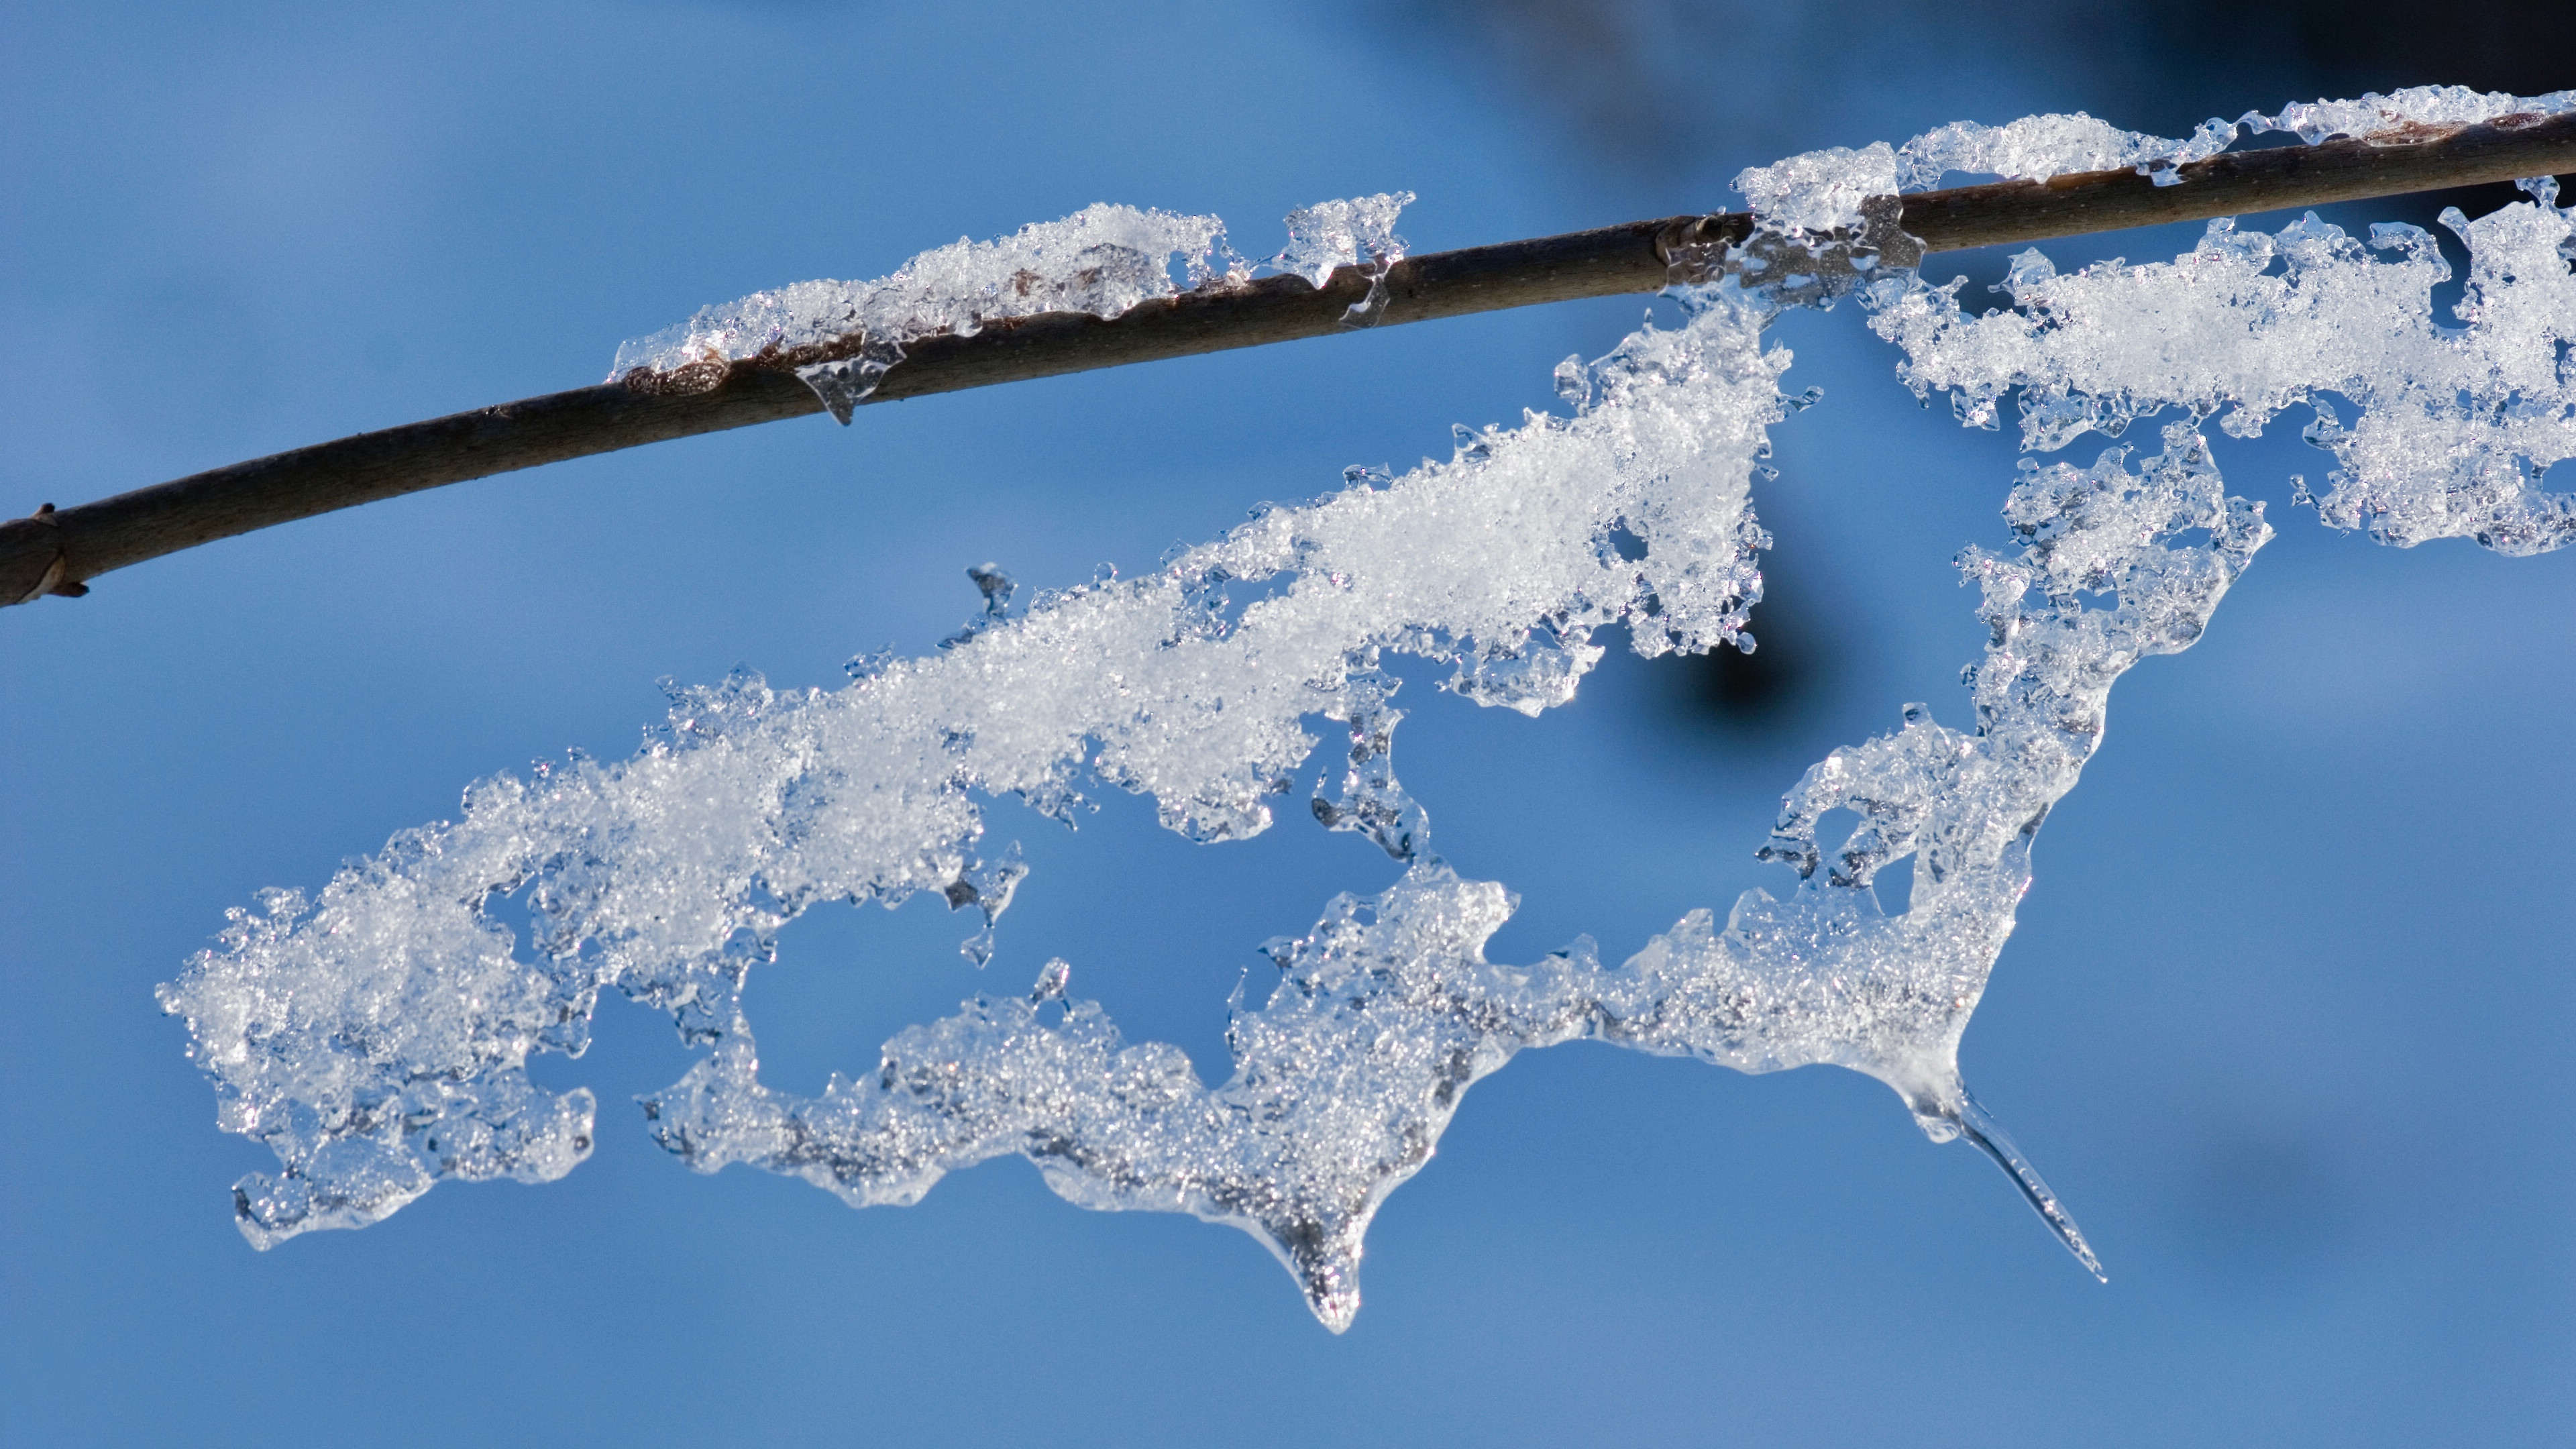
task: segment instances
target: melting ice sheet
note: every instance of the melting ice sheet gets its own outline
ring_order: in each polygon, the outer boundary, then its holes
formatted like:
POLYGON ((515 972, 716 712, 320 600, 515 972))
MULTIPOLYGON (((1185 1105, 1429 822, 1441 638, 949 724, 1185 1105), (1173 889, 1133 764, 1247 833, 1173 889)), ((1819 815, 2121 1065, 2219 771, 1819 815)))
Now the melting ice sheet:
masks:
MULTIPOLYGON (((222 1126, 269 1144, 282 1166, 236 1185, 239 1224, 254 1244, 382 1219, 444 1178, 559 1178, 590 1151, 595 1103, 527 1080, 531 1053, 581 1051, 602 989, 666 1009, 705 1058, 644 1106, 658 1141, 702 1171, 739 1161, 808 1178, 856 1205, 914 1202, 949 1170, 1017 1153, 1078 1205, 1187 1212, 1249 1231, 1283 1260, 1326 1325, 1351 1321, 1365 1227, 1385 1195, 1425 1163, 1466 1088, 1522 1050, 1586 1038, 1758 1072, 1831 1062, 1888 1082, 1936 1140, 1965 1137, 1996 1158, 2081 1261, 2100 1270, 2073 1221, 1961 1083, 1956 1050, 2028 886, 2034 834, 2101 742, 2111 684, 2142 657, 2187 649, 2270 532, 2259 505, 2226 496, 2201 423, 2242 435, 2297 402, 2340 464, 2322 514, 2397 543, 2459 535, 2519 553, 2567 542, 2571 508, 2537 481, 2570 447, 2571 218, 2542 184, 2532 200, 2460 227, 2474 261, 2457 328, 2431 318, 2442 263, 2419 232, 2383 230, 2368 248, 2310 219, 2271 236, 2221 226, 2176 262, 2058 274, 2032 252, 2011 280, 2018 311, 1975 320, 1910 273, 1871 279, 1861 298, 1916 390, 1951 390, 1966 421, 1991 425, 2005 390, 2024 389, 2025 446, 2043 451, 2177 407, 2151 457, 2113 446, 2088 466, 2026 460, 2004 506, 2009 542, 1958 557, 1992 641, 1967 673, 1972 717, 1951 728, 1912 704, 1894 733, 1831 753, 1797 782, 1762 853, 1796 872, 1787 896, 1749 891, 1724 916, 1697 909, 1614 967, 1587 940, 1526 966, 1486 961, 1482 946, 1514 907, 1502 884, 1461 879, 1428 852, 1429 817, 1395 779, 1389 650, 1447 661, 1455 693, 1532 714, 1570 699, 1615 621, 1645 654, 1739 643, 1763 540, 1747 503, 1790 358, 1760 341, 1774 304, 1728 283, 1682 292, 1684 326, 1638 331, 1600 362, 1557 369, 1574 414, 1460 435, 1455 455, 1396 478, 1354 470, 1338 494, 1257 518, 1150 575, 1051 592, 1014 614, 1008 577, 978 569, 991 608, 937 656, 867 661, 840 692, 775 693, 750 676, 676 695, 670 720, 631 761, 572 761, 471 787, 460 819, 407 831, 312 896, 270 891, 161 993, 216 1086, 222 1126), (1407 871, 1374 899, 1336 898, 1304 937, 1272 943, 1278 989, 1231 1018, 1232 1075, 1210 1086, 1172 1046, 1128 1043, 1055 961, 1028 994, 984 998, 887 1042, 879 1065, 803 1098, 763 1086, 741 993, 784 924, 812 905, 936 892, 983 915, 977 959, 1024 873, 1013 852, 983 856, 980 800, 1006 793, 1063 816, 1098 782, 1151 795, 1166 826, 1210 842, 1262 831, 1312 754, 1311 716, 1348 737, 1301 813, 1374 839, 1407 871), (500 893, 522 894, 535 934, 523 944, 486 909, 500 893), (1912 856, 1909 899, 1881 901, 1877 872, 1912 856), (1862 822, 1839 843, 1816 831, 1839 808, 1862 822)), ((2053 169, 2150 151, 2076 117, 1908 143, 2053 169)), ((2319 126, 2445 106, 2501 116, 2535 103, 2443 92, 2318 104, 2319 126)), ((1833 216, 1841 171, 1823 166, 1779 195, 1784 217, 1833 216)), ((1387 255, 1393 209, 1347 216, 1353 258, 1387 255)))

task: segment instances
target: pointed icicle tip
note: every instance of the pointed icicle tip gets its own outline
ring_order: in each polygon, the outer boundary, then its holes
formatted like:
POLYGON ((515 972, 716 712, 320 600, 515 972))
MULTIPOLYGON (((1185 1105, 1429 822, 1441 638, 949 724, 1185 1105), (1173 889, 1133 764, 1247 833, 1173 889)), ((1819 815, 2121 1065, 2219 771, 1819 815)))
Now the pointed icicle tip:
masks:
POLYGON ((2107 1273, 2078 1226, 2051 1189, 2005 1131, 1962 1085, 1957 1090, 1955 1104, 1941 1109, 1939 1114, 1962 1136, 1993 1160, 2013 1181, 2031 1207, 2085 1269, 2099 1281, 2107 1284, 2107 1273))

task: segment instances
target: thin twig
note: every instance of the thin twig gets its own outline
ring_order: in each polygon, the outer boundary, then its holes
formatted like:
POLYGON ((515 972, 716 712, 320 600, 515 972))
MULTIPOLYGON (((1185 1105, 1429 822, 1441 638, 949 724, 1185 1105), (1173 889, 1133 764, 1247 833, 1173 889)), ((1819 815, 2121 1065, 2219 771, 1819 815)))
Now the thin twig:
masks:
MULTIPOLYGON (((512 402, 258 458, 74 507, 0 523, 0 605, 85 592, 85 579, 222 537, 433 487, 637 445, 820 412, 823 405, 791 369, 820 355, 757 358, 693 378, 651 375, 512 402)), ((2576 171, 2575 114, 2231 153, 2179 168, 2180 183, 2160 186, 2128 169, 1923 193, 1902 198, 1900 225, 1930 253, 2576 171)), ((1174 298, 1148 301, 1111 320, 1064 312, 990 323, 971 336, 943 334, 912 341, 869 403, 1349 331, 1344 314, 1370 290, 1365 269, 1346 266, 1319 289, 1292 275, 1214 284, 1174 298)), ((1377 325, 1407 323, 1562 300, 1657 290, 1676 266, 1751 235, 1747 215, 1684 216, 1410 258, 1391 268, 1377 325)))

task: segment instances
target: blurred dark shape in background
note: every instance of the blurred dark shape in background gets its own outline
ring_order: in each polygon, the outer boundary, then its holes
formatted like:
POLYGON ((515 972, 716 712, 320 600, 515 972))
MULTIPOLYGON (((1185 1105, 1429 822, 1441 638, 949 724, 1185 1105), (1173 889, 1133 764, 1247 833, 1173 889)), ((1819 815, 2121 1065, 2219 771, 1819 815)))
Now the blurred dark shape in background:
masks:
MULTIPOLYGON (((2131 129, 2179 137, 2203 120, 2312 99, 2443 83, 2531 96, 2576 86, 2576 0, 2502 0, 2479 6, 2429 6, 2418 0, 2091 0, 1990 0, 1931 11, 1895 0, 1822 0, 1794 7, 1739 0, 1407 0, 1373 15, 1382 35, 1464 69, 1475 84, 1517 89, 1520 111, 1549 134, 1566 161, 1663 210, 1741 204, 1727 187, 1735 169, 1795 149, 1790 118, 1864 105, 1881 67, 1929 65, 1973 36, 1959 72, 1969 82, 2001 65, 2023 72, 2042 108, 2085 111, 2131 129), (1847 56, 1836 83, 1817 84, 1820 69, 1768 63, 1780 54, 1847 56)), ((1685 727, 1778 737, 1796 726, 1832 674, 1831 646, 1846 622, 1816 613, 1817 601, 1776 570, 1778 551, 1766 557, 1766 600, 1752 616, 1760 648, 1750 657, 1730 650, 1658 664, 1660 698, 1685 727)), ((2435 232, 2458 274, 2466 255, 2437 219, 2451 205, 2473 218, 2521 198, 2509 183, 2330 208, 2339 225, 2400 220, 2435 232)), ((1982 312, 2007 265, 2007 248, 1938 256, 1927 270, 1938 279, 1967 275, 1962 304, 1982 312)), ((1960 114, 1923 117, 2007 122, 2031 107, 1981 114, 1975 91, 1963 93, 1960 114)), ((1876 138, 1859 116, 1844 145, 1876 138)), ((2435 296, 2437 312, 2457 298, 2457 281, 2435 296)))
POLYGON ((2351 1224, 2353 1186, 2340 1175, 2335 1153, 2318 1147, 2319 1129, 2211 1121, 2168 1208, 2192 1263, 2231 1296, 2282 1297, 2293 1293, 2329 1266, 2351 1224))
POLYGON ((1800 69, 1766 66, 1765 57, 1789 53, 1849 56, 1845 93, 1870 90, 1879 65, 1924 66, 1973 35, 1986 69, 2000 59, 2041 78, 2060 109, 2082 109, 2133 129, 2178 136, 2203 119, 2308 99, 2438 82, 2533 95, 2576 85, 2576 7, 2559 0, 2501 0, 2482 6, 2428 6, 2417 0, 2282 0, 2255 6, 2228 0, 1985 0, 1931 12, 1892 0, 1822 0, 1794 7, 1708 0, 1408 0, 1381 13, 1387 32, 1515 85, 1590 162, 1609 162, 1649 176, 1682 177, 1701 169, 1703 158, 1758 147, 1769 118, 1836 105, 1845 95, 1819 90, 1800 69))
POLYGON ((1763 599, 1751 612, 1750 631, 1758 646, 1752 654, 1722 646, 1703 655, 1670 655, 1649 665, 1657 686, 1653 698, 1670 723, 1693 733, 1775 737, 1787 734, 1811 717, 1837 664, 1832 617, 1793 560, 1806 556, 1793 546, 1765 554, 1763 599))

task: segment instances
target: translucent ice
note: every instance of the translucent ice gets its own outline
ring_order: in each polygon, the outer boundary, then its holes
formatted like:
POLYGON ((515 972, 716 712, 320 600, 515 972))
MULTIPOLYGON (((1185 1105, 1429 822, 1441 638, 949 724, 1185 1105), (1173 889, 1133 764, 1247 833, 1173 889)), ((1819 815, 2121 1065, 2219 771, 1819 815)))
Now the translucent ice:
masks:
POLYGON ((2422 86, 2401 89, 2384 96, 2374 92, 2354 100, 2324 100, 2286 105, 2275 117, 2249 112, 2242 123, 2255 131, 2293 132, 2310 145, 2340 134, 2362 139, 2416 140, 2435 130, 2518 117, 2536 120, 2576 110, 2576 89, 2532 97, 2480 92, 2461 86, 2422 86))
POLYGON ((1304 277, 1319 289, 1325 285, 1333 271, 1344 266, 1368 267, 1372 284, 1369 296, 1348 309, 1348 320, 1356 322, 1372 314, 1385 303, 1385 273, 1405 255, 1407 243, 1392 231, 1399 212, 1417 198, 1410 191, 1345 200, 1329 201, 1291 212, 1285 220, 1291 243, 1273 262, 1281 271, 1304 277))

